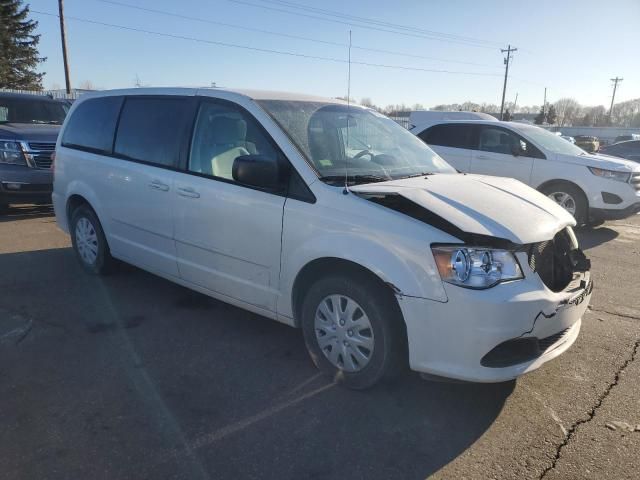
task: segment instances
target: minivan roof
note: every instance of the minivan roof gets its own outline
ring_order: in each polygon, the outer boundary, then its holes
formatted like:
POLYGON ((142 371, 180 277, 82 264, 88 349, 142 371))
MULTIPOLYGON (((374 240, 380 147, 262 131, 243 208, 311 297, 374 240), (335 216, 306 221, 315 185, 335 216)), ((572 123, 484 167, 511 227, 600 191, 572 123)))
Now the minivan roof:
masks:
POLYGON ((275 100, 316 102, 329 103, 346 104, 345 100, 297 93, 262 90, 221 88, 213 87, 194 88, 186 87, 144 87, 142 88, 135 88, 108 90, 99 91, 85 94, 81 97, 86 98, 100 96, 123 95, 181 95, 192 96, 196 95, 211 96, 222 96, 226 98, 236 96, 248 98, 255 100, 275 100))

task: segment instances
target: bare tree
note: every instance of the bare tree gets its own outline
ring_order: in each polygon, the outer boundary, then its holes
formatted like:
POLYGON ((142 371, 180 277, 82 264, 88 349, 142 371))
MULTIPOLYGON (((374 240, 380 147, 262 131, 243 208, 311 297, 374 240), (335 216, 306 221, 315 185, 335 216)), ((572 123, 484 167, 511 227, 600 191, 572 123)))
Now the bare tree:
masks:
POLYGON ((557 125, 561 127, 564 126, 568 126, 572 125, 577 116, 580 114, 581 106, 574 98, 562 98, 557 101, 554 104, 557 114, 557 125))
POLYGON ((78 88, 84 90, 95 90, 96 88, 93 83, 89 80, 85 80, 81 82, 80 83, 78 88))

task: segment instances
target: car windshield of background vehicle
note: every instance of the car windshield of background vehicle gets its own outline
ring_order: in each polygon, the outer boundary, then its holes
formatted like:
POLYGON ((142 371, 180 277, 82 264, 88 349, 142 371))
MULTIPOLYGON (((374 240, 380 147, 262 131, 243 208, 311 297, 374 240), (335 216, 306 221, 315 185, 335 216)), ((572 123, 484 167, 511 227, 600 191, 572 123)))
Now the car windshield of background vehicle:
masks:
POLYGON ((62 125, 66 114, 63 104, 50 101, 30 100, 9 98, 0 98, 0 122, 5 123, 49 124, 62 125))
POLYGON ((367 183, 435 173, 456 173, 454 169, 419 139, 394 121, 374 110, 340 104, 316 102, 273 100, 257 101, 282 128, 314 167, 323 181, 333 184, 343 184, 347 168, 349 183, 367 183))
POLYGON ((559 136, 539 127, 520 127, 521 131, 534 141, 538 145, 549 151, 556 153, 570 155, 586 155, 586 151, 559 136))

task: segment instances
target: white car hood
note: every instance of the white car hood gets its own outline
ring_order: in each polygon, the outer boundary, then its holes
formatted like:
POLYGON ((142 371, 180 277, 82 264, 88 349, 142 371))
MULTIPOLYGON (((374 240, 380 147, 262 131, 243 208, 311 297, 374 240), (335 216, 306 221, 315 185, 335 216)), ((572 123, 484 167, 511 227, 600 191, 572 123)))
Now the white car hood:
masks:
POLYGON ((525 244, 549 240, 562 228, 575 224, 574 218, 555 202, 519 181, 507 178, 465 174, 435 174, 435 175, 353 186, 349 190, 365 198, 394 194, 398 194, 428 210, 466 233, 500 238, 519 244, 525 244))
POLYGON ((631 172, 632 171, 640 171, 640 165, 636 162, 606 155, 598 154, 575 155, 557 154, 557 160, 563 162, 610 170, 631 172))

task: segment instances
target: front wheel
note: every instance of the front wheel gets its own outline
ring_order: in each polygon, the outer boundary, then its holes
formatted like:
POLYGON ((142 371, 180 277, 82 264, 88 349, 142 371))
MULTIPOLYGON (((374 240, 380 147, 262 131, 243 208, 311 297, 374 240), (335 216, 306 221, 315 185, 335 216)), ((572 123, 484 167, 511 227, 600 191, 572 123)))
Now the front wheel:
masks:
POLYGON ((91 208, 86 205, 81 205, 72 212, 70 226, 72 244, 77 257, 86 272, 96 275, 100 275, 108 273, 112 268, 114 261, 110 254, 108 245, 100 223, 96 215, 91 208))
POLYGON ((583 192, 577 187, 568 183, 558 182, 546 186, 541 191, 551 199, 561 206, 574 217, 578 226, 582 225, 587 223, 587 214, 588 207, 586 198, 583 192))
POLYGON ((308 290, 302 305, 302 326, 306 345, 313 361, 317 367, 338 382, 350 388, 357 389, 369 388, 381 380, 395 376, 403 366, 403 338, 402 319, 391 294, 369 279, 343 276, 331 276, 320 279, 308 290))

